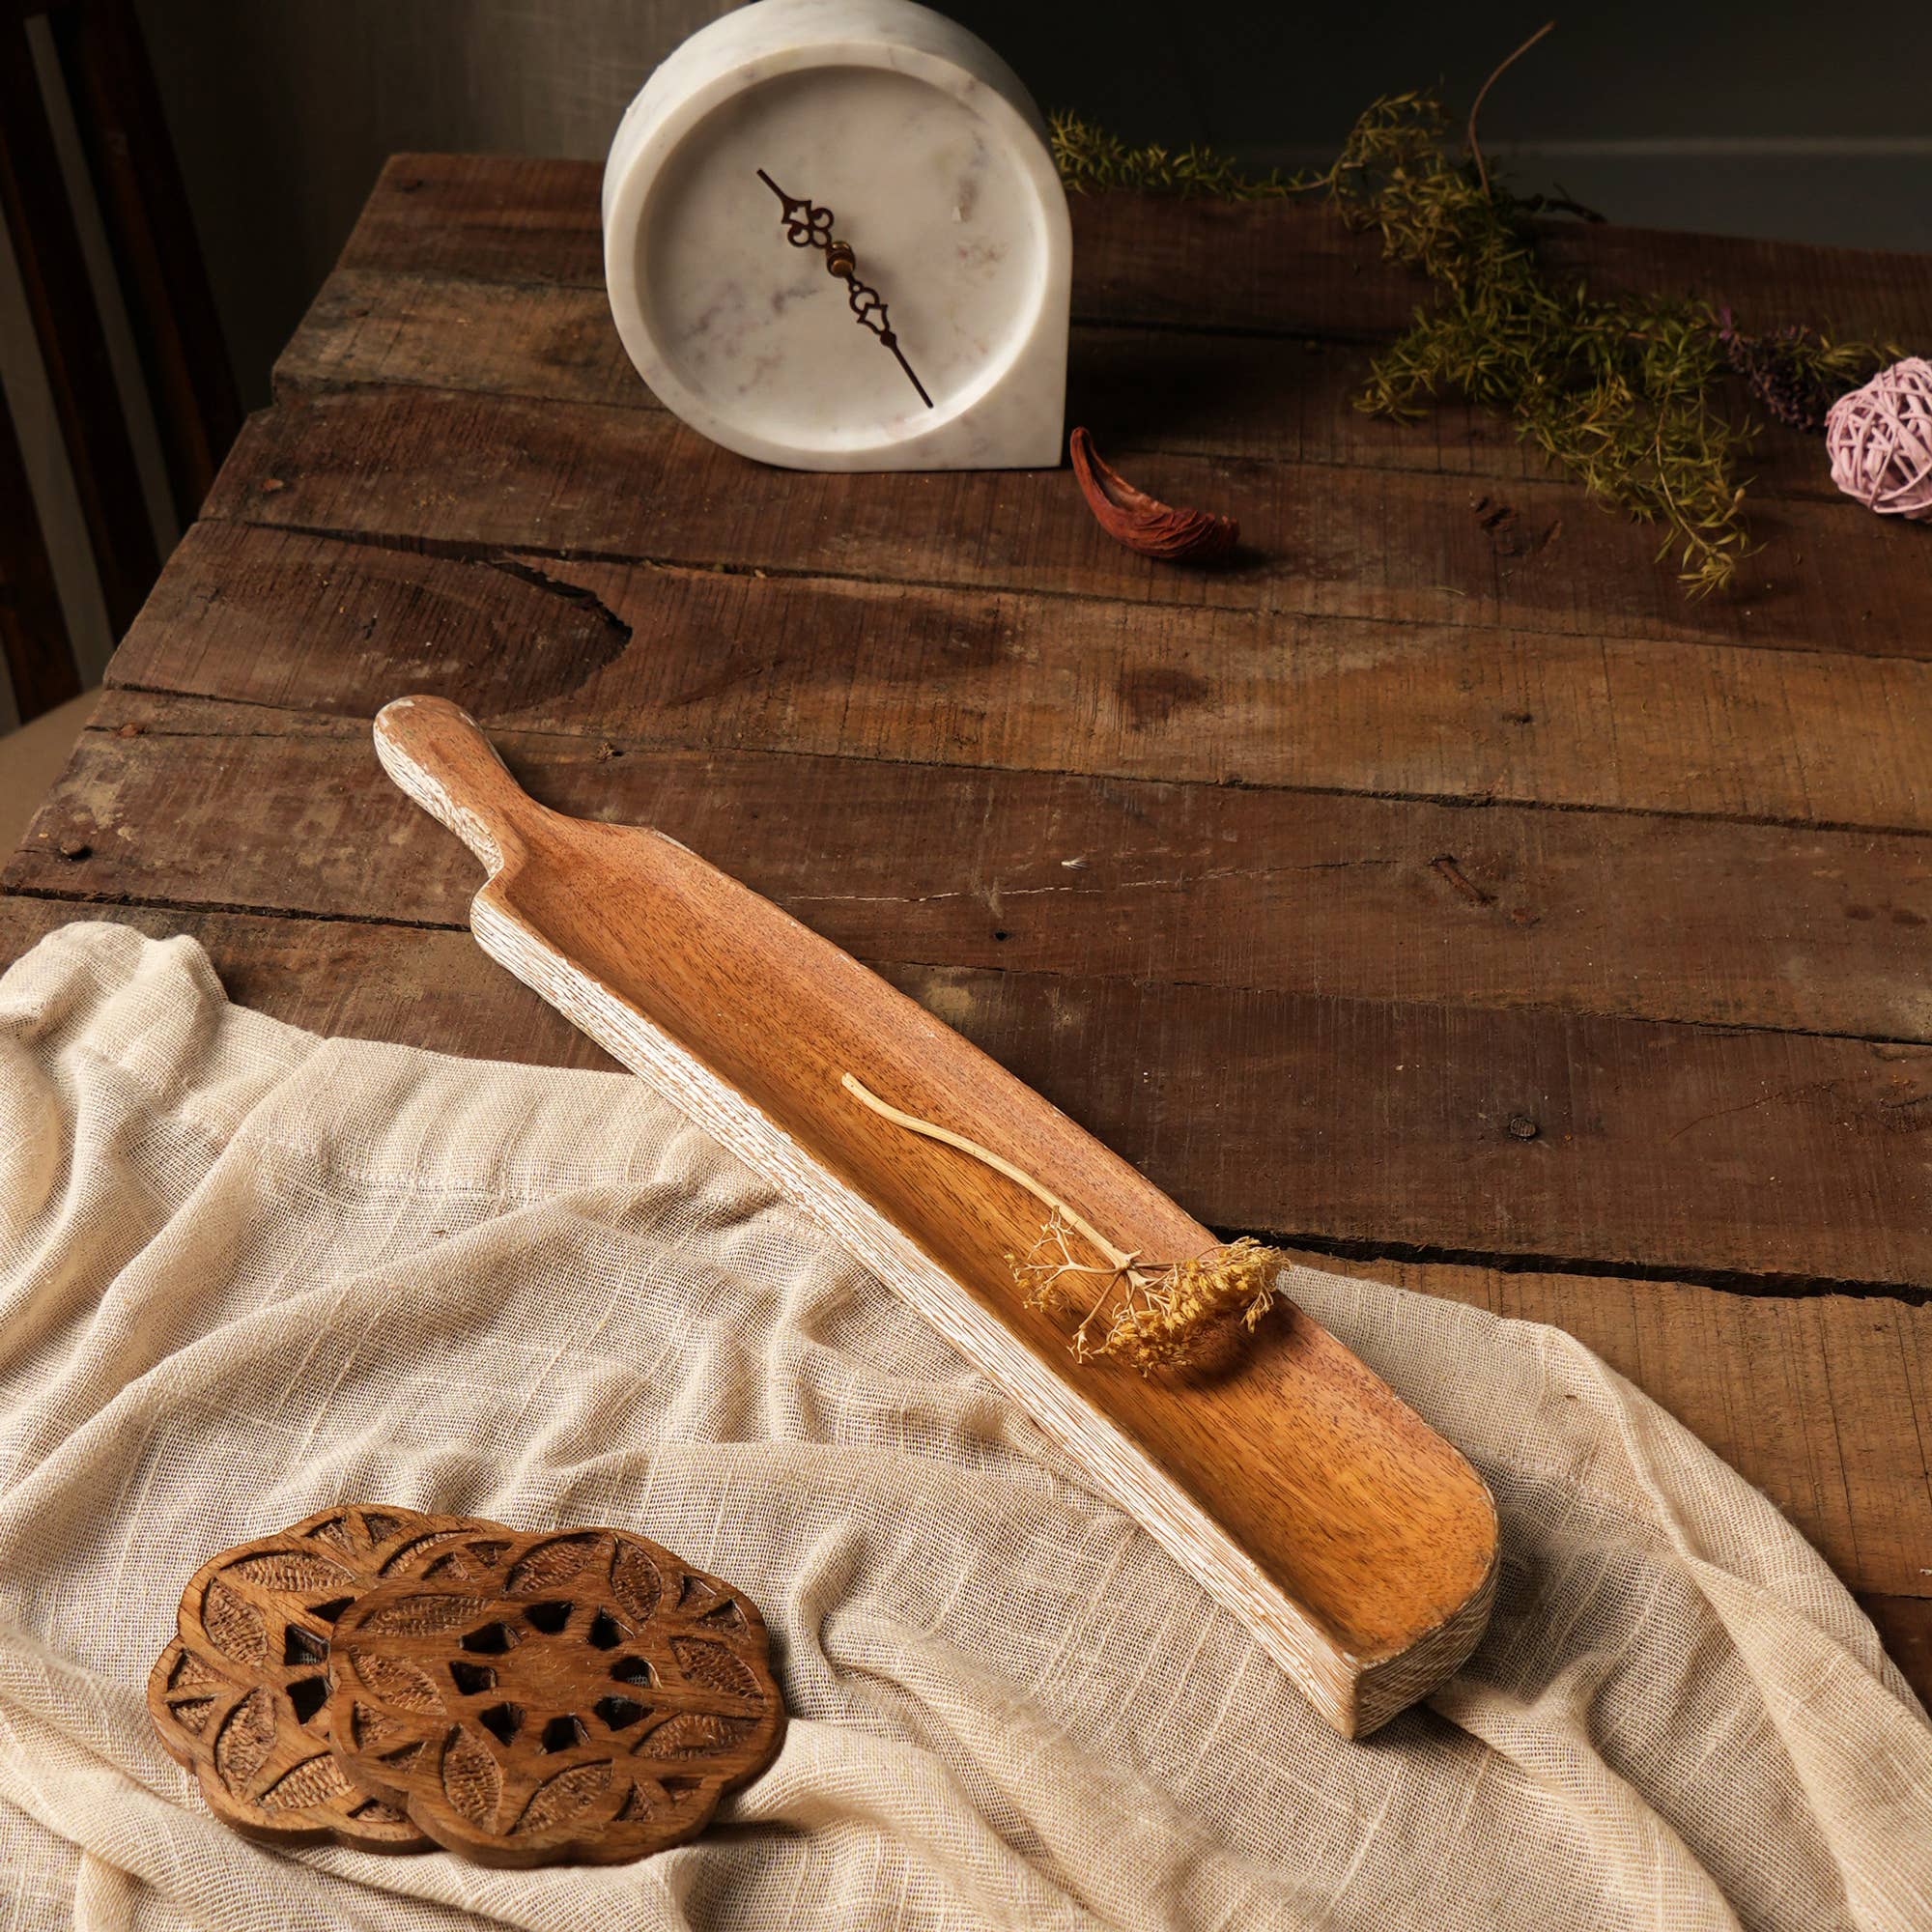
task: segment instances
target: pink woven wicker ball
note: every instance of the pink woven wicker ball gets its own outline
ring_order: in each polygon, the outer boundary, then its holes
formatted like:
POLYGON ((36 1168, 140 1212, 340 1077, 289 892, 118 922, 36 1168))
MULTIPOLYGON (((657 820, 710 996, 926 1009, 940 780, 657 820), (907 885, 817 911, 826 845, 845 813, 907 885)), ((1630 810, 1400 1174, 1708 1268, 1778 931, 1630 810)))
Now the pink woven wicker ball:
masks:
POLYGON ((1916 356, 1894 363, 1835 402, 1826 415, 1826 435, 1833 478, 1842 491, 1877 512, 1921 522, 1932 521, 1932 363, 1916 356))

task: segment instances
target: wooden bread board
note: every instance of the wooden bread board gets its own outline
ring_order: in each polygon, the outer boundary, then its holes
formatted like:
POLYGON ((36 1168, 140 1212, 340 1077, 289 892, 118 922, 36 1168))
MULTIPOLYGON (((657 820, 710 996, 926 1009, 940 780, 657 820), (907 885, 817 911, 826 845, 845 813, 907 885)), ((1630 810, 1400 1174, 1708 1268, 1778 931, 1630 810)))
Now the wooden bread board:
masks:
POLYGON ((972 1157, 899 1127, 852 1098, 847 1074, 894 1106, 998 1150, 1129 1250, 1178 1259, 1206 1253, 1217 1240, 1130 1166, 969 1042, 832 944, 663 834, 559 815, 525 795, 471 720, 446 699, 404 696, 376 720, 377 754, 398 785, 470 846, 490 874, 471 904, 472 930, 485 950, 762 1176, 941 1331, 1248 1629, 1335 1728, 1348 1737, 1369 1733, 1454 1671, 1483 1633, 1498 1564, 1494 1505, 1477 1472, 1345 1348, 1293 1304, 1283 1304, 1214 1369, 1143 1375, 1110 1359, 1075 1361, 1067 1321, 1028 1305, 1006 1258, 1037 1240, 1042 1211, 1028 1192, 972 1157))

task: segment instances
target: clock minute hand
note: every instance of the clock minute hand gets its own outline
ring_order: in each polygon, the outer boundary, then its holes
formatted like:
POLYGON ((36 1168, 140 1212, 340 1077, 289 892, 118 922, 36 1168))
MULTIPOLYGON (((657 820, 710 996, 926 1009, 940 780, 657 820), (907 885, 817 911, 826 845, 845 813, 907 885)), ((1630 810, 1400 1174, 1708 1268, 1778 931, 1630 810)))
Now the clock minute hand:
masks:
POLYGON ((850 246, 834 239, 828 246, 826 267, 829 272, 846 281, 848 303, 860 325, 873 330, 884 347, 891 351, 927 409, 934 408, 933 402, 908 361, 890 324, 887 304, 875 289, 858 279, 856 262, 850 246))
POLYGON ((895 336, 881 334, 881 340, 892 352, 925 407, 929 410, 934 407, 933 401, 899 347, 895 336))
POLYGON ((832 235, 834 212, 787 193, 760 167, 756 175, 780 200, 784 237, 793 246, 824 249, 827 271, 845 282, 848 303, 858 324, 872 332, 894 355, 926 408, 933 409, 934 403, 907 359, 890 324, 888 305, 876 289, 859 279, 855 253, 849 244, 832 235))

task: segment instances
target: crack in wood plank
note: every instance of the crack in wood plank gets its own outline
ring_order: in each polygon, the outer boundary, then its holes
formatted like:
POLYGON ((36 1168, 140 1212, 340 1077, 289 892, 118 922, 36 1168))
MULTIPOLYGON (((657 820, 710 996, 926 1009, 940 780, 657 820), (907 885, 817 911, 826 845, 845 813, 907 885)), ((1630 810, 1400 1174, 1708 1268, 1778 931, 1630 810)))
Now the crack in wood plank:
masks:
MULTIPOLYGON (((735 743, 962 768, 1042 769, 1483 807, 1492 804, 1914 836, 1932 829, 1932 668, 1899 661, 1677 643, 1539 640, 1501 631, 1400 633, 1362 619, 1301 618, 1280 636, 1264 681, 1256 667, 1266 641, 1252 615, 1206 612, 1190 622, 1190 656, 1205 686, 1183 722, 1104 729, 1108 692, 1167 639, 1168 617, 1131 605, 1066 615, 1032 593, 999 595, 978 615, 998 660, 947 645, 950 596, 813 575, 763 583, 701 571, 547 560, 543 575, 588 589, 623 622, 651 625, 651 653, 618 649, 587 707, 545 705, 523 672, 507 679, 500 624, 541 624, 541 613, 490 596, 469 576, 494 570, 498 552, 458 554, 403 573, 389 559, 423 554, 419 547, 281 533, 257 525, 197 525, 108 673, 111 686, 158 692, 206 693, 217 666, 226 701, 258 702, 253 689, 292 621, 305 637, 305 650, 275 676, 273 700, 370 712, 400 687, 463 665, 462 694, 479 715, 635 747, 696 742, 712 725, 668 722, 679 699, 746 692, 724 727, 735 743), (762 721, 754 688, 779 658, 738 640, 781 626, 794 671, 781 720, 762 721), (1041 734, 1033 721, 1047 695, 1078 716, 1099 709, 1103 729, 1041 734), (364 609, 388 611, 390 674, 374 679, 364 609), (1700 729, 1668 731, 1649 715, 1644 693, 1668 690, 1700 729), (695 675, 668 672, 693 633, 719 637, 695 675), (1401 669, 1384 706, 1369 674, 1401 669), (902 728, 917 676, 920 729, 902 728), (836 663, 814 639, 830 633, 841 639, 836 663)), ((615 632, 595 623, 584 664, 602 664, 615 632)))
POLYGON ((1838 1295, 1855 1300, 1880 1299, 1915 1309, 1932 1307, 1932 1281, 1920 1283, 1771 1270, 1655 1266, 1626 1260, 1609 1261, 1569 1255, 1492 1251, 1434 1243, 1336 1236, 1292 1228, 1215 1226, 1213 1232, 1225 1241, 1247 1237, 1330 1261, 1425 1267, 1475 1267, 1501 1275, 1543 1274, 1634 1283, 1685 1284, 1719 1293, 1779 1299, 1838 1295))

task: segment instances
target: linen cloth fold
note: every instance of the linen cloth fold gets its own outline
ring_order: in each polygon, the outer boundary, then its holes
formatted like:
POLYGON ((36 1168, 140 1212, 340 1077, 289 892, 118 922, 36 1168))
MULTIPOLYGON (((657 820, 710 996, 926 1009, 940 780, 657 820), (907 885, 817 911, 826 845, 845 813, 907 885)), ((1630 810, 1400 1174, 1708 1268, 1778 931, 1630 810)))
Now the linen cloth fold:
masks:
POLYGON ((631 1077, 493 1065, 308 1034, 228 1004, 200 947, 97 923, 62 928, 0 979, 0 1890, 7 1927, 689 1928, 1665 1928, 1932 1926, 1932 1729, 1844 1587, 1770 1504, 1625 1380, 1564 1333, 1377 1285, 1298 1269, 1292 1293, 1473 1458, 1498 1496, 1506 1554, 1492 1629, 1458 1678, 1361 1746, 1335 1738, 1240 1629, 940 1338, 669 1106, 631 1077), (360 1498, 543 1526, 570 1520, 633 1526, 745 1588, 766 1612, 793 1719, 781 1757, 696 1843, 631 1866, 490 1872, 448 1857, 262 1849, 218 1825, 149 1729, 142 1690, 189 1572, 208 1554, 335 1502, 360 1498))

